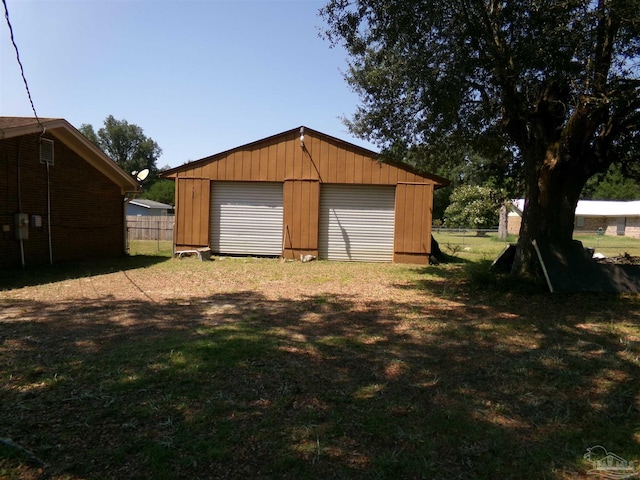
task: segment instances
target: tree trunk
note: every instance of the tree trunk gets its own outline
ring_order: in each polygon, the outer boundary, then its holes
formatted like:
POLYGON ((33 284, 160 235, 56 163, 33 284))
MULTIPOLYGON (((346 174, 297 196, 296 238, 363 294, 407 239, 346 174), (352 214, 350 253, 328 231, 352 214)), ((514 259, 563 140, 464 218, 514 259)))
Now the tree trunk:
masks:
POLYGON ((538 276, 540 272, 537 256, 532 244, 533 240, 561 245, 571 243, 573 238, 575 211, 580 194, 586 180, 585 176, 567 158, 563 158, 560 142, 547 147, 543 162, 536 161, 531 151, 525 158, 526 186, 525 204, 516 254, 511 273, 516 276, 527 277, 538 276))
POLYGON ((500 208, 499 219, 498 239, 502 240, 507 240, 508 236, 508 202, 503 202, 500 208))

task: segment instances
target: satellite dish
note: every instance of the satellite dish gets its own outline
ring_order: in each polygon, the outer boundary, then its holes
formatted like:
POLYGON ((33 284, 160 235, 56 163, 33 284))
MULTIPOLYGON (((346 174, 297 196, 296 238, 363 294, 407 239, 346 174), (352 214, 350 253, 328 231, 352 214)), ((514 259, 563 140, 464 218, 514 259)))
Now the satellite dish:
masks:
POLYGON ((141 182, 146 179, 149 174, 149 169, 144 169, 140 171, 133 171, 132 174, 137 180, 139 182, 141 182))

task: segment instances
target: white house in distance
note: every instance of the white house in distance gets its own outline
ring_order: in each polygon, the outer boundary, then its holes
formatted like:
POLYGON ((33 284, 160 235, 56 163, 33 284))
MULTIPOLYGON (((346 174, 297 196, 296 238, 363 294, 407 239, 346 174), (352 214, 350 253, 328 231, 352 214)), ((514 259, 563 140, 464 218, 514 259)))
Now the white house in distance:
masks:
MULTIPOLYGON (((605 235, 629 236, 635 238, 640 238, 640 200, 630 201, 579 200, 575 214, 574 232, 595 232, 601 228, 605 235)), ((524 206, 524 199, 514 199, 512 203, 508 215, 508 232, 515 235, 519 234, 524 206)))
POLYGON ((126 216, 166 216, 173 213, 173 206, 152 200, 142 199, 132 199, 127 202, 126 209, 126 216))

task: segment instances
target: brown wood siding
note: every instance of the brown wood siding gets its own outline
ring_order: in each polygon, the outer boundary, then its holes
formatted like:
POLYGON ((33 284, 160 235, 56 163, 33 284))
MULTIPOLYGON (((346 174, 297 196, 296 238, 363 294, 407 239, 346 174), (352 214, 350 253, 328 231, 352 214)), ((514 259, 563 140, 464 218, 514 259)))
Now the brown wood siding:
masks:
POLYGON ((304 181, 285 181, 283 192, 284 220, 284 257, 297 259, 301 255, 318 255, 318 227, 320 184, 316 180, 304 181))
POLYGON ((394 252, 396 256, 427 255, 431 254, 431 235, 433 184, 415 184, 399 183, 396 188, 396 207, 394 252))
POLYGON ((209 245, 210 187, 210 180, 200 178, 196 179, 181 178, 176 181, 176 223, 174 235, 176 247, 205 247, 209 245))
POLYGON ((392 165, 380 162, 374 153, 313 133, 305 133, 305 148, 300 147, 299 133, 291 132, 286 136, 272 138, 243 147, 199 161, 192 166, 188 164, 175 174, 176 178, 205 178, 215 181, 259 181, 280 182, 291 179, 314 179, 326 183, 355 184, 379 184, 394 185, 399 182, 434 183, 430 180, 392 165))
POLYGON ((300 254, 318 254, 319 202, 321 184, 398 185, 398 198, 396 202, 396 232, 394 242, 395 260, 413 263, 427 263, 430 250, 432 196, 436 184, 432 177, 419 175, 405 168, 379 161, 377 154, 314 131, 305 130, 304 147, 300 143, 300 133, 296 129, 285 133, 184 165, 169 176, 177 181, 175 248, 182 246, 208 246, 210 181, 239 181, 284 182, 283 192, 284 212, 284 256, 298 259, 300 254))
POLYGON ((124 199, 120 188, 61 141, 46 134, 45 138, 54 139, 54 165, 49 167, 49 178, 51 221, 49 226, 47 207, 47 167, 39 162, 39 134, 33 134, 0 141, 0 225, 9 225, 10 232, 0 236, 0 268, 21 265, 20 243, 15 237, 14 214, 20 211, 29 215, 39 215, 42 220, 42 227, 29 227, 29 239, 23 241, 25 266, 49 263, 49 227, 51 232, 51 249, 54 263, 68 261, 121 256, 125 254, 125 222, 124 199))

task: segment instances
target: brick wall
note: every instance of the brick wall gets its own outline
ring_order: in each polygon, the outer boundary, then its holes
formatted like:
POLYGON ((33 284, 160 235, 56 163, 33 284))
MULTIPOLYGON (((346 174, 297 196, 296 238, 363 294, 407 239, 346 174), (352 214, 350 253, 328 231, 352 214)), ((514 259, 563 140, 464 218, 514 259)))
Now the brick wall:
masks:
MULTIPOLYGON (((577 232, 585 231, 586 232, 594 232, 601 228, 606 231, 608 224, 606 217, 583 217, 584 219, 582 226, 578 226, 577 218, 574 224, 574 231, 577 232)), ((615 222, 614 227, 615 229, 615 222)), ((615 232, 612 233, 615 234, 615 232)))
POLYGON ((640 217, 628 217, 627 220, 625 234, 627 236, 640 239, 640 217))
POLYGON ((61 142, 53 137, 45 136, 54 140, 55 164, 49 167, 51 222, 49 226, 47 212, 47 167, 39 162, 39 134, 0 141, 0 226, 5 226, 0 234, 0 267, 20 266, 21 262, 20 242, 15 239, 14 214, 20 211, 29 215, 39 215, 42 219, 42 228, 29 227, 29 240, 23 240, 25 265, 49 264, 49 227, 51 232, 53 263, 65 261, 119 256, 124 254, 124 216, 123 199, 119 187, 61 142), (10 231, 5 233, 8 224, 10 231))
POLYGON ((513 235, 519 235, 521 225, 522 221, 522 217, 516 214, 508 214, 508 234, 513 235))

